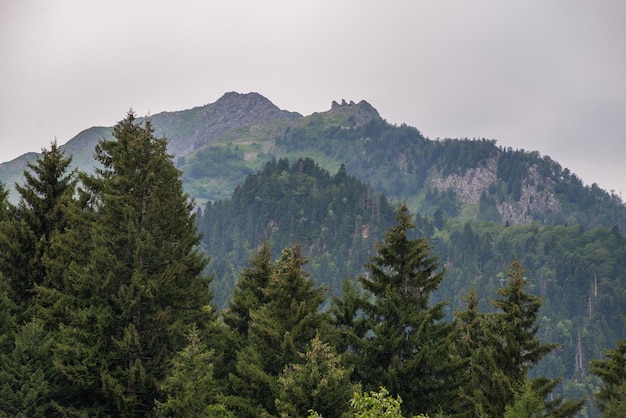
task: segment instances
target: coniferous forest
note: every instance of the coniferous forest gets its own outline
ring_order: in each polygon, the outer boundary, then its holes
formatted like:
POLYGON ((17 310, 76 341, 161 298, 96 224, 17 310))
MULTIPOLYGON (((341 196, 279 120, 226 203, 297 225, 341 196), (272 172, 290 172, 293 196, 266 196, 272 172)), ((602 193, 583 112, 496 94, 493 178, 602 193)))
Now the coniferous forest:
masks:
MULTIPOLYGON (((9 202, 6 185, 0 194, 0 417, 172 416, 241 417, 371 417, 375 416, 484 417, 518 417, 623 416, 626 409, 626 339, 619 307, 626 303, 621 277, 626 268, 626 240, 617 227, 585 229, 577 225, 506 225, 453 219, 454 197, 443 193, 435 198, 441 208, 428 216, 411 212, 403 201, 393 202, 342 167, 333 175, 309 159, 273 159, 234 190, 232 197, 197 208, 183 189, 182 175, 167 150, 167 139, 156 136, 150 120, 137 120, 131 111, 113 129, 113 138, 100 140, 94 151, 99 166, 92 174, 71 170, 71 161, 54 142, 24 174, 17 205, 9 202)), ((288 144, 296 132, 281 139, 288 144)))

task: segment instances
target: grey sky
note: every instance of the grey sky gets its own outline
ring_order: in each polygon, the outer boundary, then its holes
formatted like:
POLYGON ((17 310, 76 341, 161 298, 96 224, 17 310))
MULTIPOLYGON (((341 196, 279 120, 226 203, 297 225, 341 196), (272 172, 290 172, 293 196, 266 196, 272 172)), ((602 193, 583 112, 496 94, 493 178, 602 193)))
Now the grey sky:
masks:
POLYGON ((430 139, 449 137, 490 138, 507 147, 535 150, 551 156, 591 185, 594 181, 607 190, 626 193, 626 2, 622 0, 401 0, 385 1, 351 0, 246 1, 64 0, 0 0, 0 161, 7 161, 29 151, 38 151, 56 137, 61 144, 92 125, 112 126, 132 107, 139 115, 191 108, 216 101, 226 91, 259 92, 281 108, 306 114, 329 109, 332 100, 368 100, 389 122, 413 125, 430 139))

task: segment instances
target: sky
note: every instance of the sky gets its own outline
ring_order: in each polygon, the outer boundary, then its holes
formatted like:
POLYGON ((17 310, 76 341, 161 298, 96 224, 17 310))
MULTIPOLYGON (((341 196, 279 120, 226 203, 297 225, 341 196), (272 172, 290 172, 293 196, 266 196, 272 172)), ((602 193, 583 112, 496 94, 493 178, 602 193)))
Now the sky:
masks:
POLYGON ((626 193, 626 0, 383 0, 231 0, 227 1, 191 0, 0 0, 0 162, 9 161, 28 151, 40 151, 55 139, 62 144, 90 126, 113 126, 131 108, 140 115, 182 110, 215 102, 226 92, 259 92, 280 108, 306 115, 330 109, 332 100, 369 101, 389 123, 414 125, 428 138, 495 138, 500 146, 539 152, 550 157, 579 176, 585 184, 597 183, 603 190, 626 193))

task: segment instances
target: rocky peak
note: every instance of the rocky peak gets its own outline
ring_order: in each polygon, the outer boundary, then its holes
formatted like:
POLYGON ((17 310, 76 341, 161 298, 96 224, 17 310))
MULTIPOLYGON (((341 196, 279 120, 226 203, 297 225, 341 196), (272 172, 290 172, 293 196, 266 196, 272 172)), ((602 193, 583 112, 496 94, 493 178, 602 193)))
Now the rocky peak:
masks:
POLYGON ((235 92, 230 92, 225 94, 214 103, 184 111, 174 112, 164 112, 153 116, 152 121, 157 131, 167 136, 170 140, 170 152, 178 156, 183 156, 196 149, 206 145, 227 132, 236 129, 250 127, 280 119, 297 119, 302 117, 299 113, 282 110, 265 97, 257 93, 251 93, 243 94, 235 92), (171 129, 159 129, 166 126, 171 129))
POLYGON ((360 126, 366 124, 371 120, 380 118, 378 111, 366 101, 362 99, 358 104, 353 101, 348 102, 343 98, 340 103, 333 100, 331 104, 331 109, 326 112, 318 113, 318 114, 330 119, 335 119, 342 124, 349 121, 354 125, 360 126))

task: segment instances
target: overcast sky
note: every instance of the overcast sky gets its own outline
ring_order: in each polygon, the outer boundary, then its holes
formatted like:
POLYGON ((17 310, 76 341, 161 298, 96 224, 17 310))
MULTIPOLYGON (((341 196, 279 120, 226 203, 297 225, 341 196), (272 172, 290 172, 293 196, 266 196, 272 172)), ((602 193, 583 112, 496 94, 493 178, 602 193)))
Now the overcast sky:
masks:
POLYGON ((0 163, 30 151, 39 151, 56 137, 61 145, 89 126, 113 126, 131 106, 139 115, 185 109, 214 102, 228 91, 261 93, 281 108, 306 114, 330 109, 331 100, 368 100, 388 122, 415 126, 428 138, 460 137, 496 139, 501 146, 540 151, 575 172, 586 184, 597 183, 604 189, 626 194, 626 0, 403 0, 383 1, 353 0, 244 1, 66 0, 0 0, 0 163))

